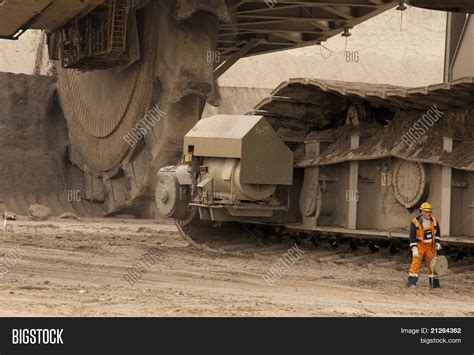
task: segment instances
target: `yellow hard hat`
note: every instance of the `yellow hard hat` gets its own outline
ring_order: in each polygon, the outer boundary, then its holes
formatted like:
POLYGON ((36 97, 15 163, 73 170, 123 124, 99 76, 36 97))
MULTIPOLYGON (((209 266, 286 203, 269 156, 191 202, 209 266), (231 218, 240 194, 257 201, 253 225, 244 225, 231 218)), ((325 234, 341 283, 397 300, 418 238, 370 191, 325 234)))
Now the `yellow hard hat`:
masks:
POLYGON ((420 207, 420 211, 432 212, 432 206, 429 202, 425 202, 423 203, 422 203, 420 207))

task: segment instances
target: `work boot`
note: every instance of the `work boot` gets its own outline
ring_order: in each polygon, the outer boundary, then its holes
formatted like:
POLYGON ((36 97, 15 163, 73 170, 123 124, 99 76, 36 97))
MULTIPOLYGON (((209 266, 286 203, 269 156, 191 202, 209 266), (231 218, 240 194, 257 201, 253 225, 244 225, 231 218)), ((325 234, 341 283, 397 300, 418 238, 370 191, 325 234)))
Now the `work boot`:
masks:
POLYGON ((417 282, 418 278, 414 276, 410 276, 409 275, 408 280, 407 286, 410 287, 415 287, 417 282))
POLYGON ((440 281, 438 277, 430 277, 429 280, 430 288, 440 288, 440 281))

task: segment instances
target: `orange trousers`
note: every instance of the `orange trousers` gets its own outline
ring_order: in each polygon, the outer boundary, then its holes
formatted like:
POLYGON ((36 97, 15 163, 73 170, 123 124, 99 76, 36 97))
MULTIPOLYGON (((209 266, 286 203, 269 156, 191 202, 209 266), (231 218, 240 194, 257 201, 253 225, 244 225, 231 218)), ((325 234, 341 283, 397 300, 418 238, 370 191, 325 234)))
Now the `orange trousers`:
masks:
POLYGON ((425 254, 425 261, 428 271, 430 277, 434 276, 431 269, 430 263, 435 254, 433 243, 417 243, 418 253, 419 251, 419 257, 413 257, 409 273, 409 276, 412 276, 418 278, 419 272, 423 257, 425 254))

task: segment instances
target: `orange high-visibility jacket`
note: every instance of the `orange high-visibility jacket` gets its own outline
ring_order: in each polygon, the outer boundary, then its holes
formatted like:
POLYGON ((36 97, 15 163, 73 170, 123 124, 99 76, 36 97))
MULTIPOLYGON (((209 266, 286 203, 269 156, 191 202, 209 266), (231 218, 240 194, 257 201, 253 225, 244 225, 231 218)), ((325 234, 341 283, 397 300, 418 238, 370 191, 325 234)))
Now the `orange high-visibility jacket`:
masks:
POLYGON ((409 236, 410 247, 415 246, 417 242, 422 242, 426 243, 433 242, 433 237, 435 238, 435 242, 440 242, 440 227, 438 222, 435 218, 431 217, 430 220, 430 226, 426 228, 423 228, 423 218, 420 214, 420 216, 415 217, 412 221, 410 225, 410 238, 409 236))

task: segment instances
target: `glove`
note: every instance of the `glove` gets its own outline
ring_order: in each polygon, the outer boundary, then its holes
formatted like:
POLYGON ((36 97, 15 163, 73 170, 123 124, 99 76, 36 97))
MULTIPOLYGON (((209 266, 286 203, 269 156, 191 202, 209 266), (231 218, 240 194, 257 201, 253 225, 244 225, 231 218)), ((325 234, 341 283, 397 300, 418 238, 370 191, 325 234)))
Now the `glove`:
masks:
POLYGON ((437 252, 438 251, 442 249, 442 248, 440 243, 438 241, 435 246, 437 252))
POLYGON ((419 256, 419 252, 417 247, 415 245, 412 249, 412 254, 414 258, 418 258, 419 256))

